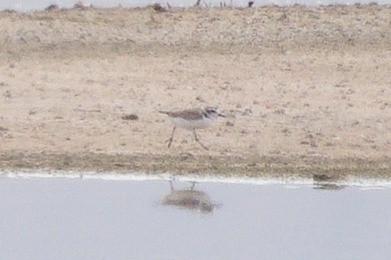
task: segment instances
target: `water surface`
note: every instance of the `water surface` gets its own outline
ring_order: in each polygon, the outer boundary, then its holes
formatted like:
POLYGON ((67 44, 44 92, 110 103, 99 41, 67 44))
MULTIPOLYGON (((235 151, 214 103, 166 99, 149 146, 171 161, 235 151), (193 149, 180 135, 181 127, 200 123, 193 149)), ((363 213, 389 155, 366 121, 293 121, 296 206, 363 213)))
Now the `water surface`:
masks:
POLYGON ((206 182, 195 184, 193 190, 205 193, 210 200, 212 210, 202 210, 202 208, 170 205, 163 205, 162 201, 173 192, 191 190, 192 183, 173 181, 173 191, 168 181, 162 180, 138 181, 118 181, 93 179, 31 178, 25 179, 2 177, 0 181, 0 259, 277 259, 391 259, 391 210, 388 204, 391 199, 391 189, 374 189, 364 190, 358 187, 339 186, 335 189, 316 189, 309 185, 289 185, 274 184, 263 185, 214 183, 206 182))

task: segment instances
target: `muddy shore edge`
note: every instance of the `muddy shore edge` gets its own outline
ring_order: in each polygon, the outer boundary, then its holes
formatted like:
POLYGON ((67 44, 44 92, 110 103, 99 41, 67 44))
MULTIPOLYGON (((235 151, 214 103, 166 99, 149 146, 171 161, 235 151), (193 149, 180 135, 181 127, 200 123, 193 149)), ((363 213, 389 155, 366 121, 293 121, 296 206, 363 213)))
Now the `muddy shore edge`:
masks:
POLYGON ((0 169, 35 169, 81 171, 94 171, 117 172, 123 174, 134 172, 142 172, 148 174, 168 173, 178 175, 195 174, 201 176, 212 176, 259 177, 290 177, 317 178, 327 180, 342 180, 347 177, 381 179, 390 179, 391 167, 390 159, 386 158, 374 161, 357 158, 334 159, 308 157, 286 158, 276 156, 272 157, 249 158, 238 156, 199 156, 186 153, 177 156, 173 155, 153 155, 147 154, 125 155, 114 155, 89 153, 77 154, 57 154, 37 153, 33 154, 19 153, 0 154, 0 169))

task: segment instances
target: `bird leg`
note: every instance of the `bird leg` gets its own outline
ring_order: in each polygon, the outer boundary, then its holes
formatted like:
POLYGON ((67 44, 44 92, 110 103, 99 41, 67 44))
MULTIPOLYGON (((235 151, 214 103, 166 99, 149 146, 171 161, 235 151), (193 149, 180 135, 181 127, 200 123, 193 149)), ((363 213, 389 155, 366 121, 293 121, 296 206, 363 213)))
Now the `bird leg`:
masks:
POLYGON ((196 143, 197 141, 205 150, 209 150, 209 148, 202 144, 198 138, 198 137, 194 128, 193 127, 193 132, 196 143))
POLYGON ((168 148, 170 148, 171 144, 172 143, 174 134, 176 128, 174 125, 171 136, 168 140, 165 141, 168 142, 168 148))
POLYGON ((171 192, 175 191, 174 190, 174 188, 172 180, 169 181, 170 185, 171 192))

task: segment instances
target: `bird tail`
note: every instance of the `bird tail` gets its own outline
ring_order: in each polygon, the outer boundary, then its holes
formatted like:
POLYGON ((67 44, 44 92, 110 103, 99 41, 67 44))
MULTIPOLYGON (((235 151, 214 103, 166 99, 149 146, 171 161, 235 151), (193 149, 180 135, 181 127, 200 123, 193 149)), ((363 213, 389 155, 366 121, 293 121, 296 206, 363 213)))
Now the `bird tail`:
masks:
POLYGON ((169 115, 170 112, 166 111, 157 110, 159 111, 157 112, 164 114, 169 115))

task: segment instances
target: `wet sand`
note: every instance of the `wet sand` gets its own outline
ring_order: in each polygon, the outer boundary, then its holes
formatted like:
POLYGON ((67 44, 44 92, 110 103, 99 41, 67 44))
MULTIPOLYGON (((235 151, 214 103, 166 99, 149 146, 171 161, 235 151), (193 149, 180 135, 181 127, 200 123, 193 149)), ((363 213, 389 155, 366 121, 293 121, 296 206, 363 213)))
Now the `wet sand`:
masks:
POLYGON ((322 174, 337 176, 354 175, 388 177, 390 173, 391 141, 391 6, 368 5, 309 7, 298 6, 286 7, 269 6, 249 9, 216 8, 204 9, 172 9, 157 13, 153 8, 131 9, 120 8, 110 9, 74 9, 27 13, 0 12, 0 168, 15 168, 85 169, 183 173, 188 172, 247 175, 322 174), (170 135, 172 127, 165 116, 160 114, 156 110, 172 110, 209 105, 218 106, 227 116, 212 127, 199 132, 200 138, 211 150, 206 151, 193 141, 191 133, 184 130, 178 130, 171 149, 167 149, 165 141, 170 135), (126 120, 128 115, 137 115, 136 120, 126 120))

